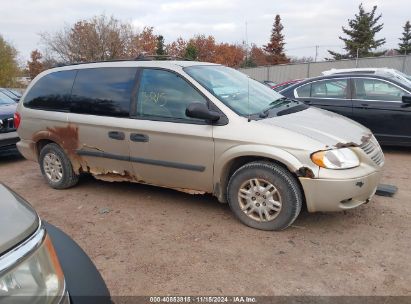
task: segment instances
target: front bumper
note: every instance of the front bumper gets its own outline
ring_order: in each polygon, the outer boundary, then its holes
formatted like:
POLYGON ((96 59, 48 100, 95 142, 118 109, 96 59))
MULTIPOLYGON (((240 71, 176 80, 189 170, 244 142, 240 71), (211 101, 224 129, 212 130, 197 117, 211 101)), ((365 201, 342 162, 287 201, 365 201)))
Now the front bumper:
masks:
POLYGON ((344 179, 320 179, 300 178, 300 181, 304 190, 308 212, 321 212, 340 211, 354 208, 370 201, 375 193, 381 177, 382 173, 381 171, 376 171, 367 175, 356 178, 344 179))
POLYGON ((17 132, 13 131, 15 132, 0 133, 0 149, 7 149, 16 145, 16 144, 19 140, 19 138, 17 132))

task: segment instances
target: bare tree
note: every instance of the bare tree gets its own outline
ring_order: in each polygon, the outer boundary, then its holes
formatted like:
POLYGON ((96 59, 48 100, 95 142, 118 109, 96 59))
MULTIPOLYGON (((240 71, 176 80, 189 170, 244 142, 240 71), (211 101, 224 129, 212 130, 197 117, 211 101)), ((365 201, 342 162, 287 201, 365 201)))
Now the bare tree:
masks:
POLYGON ((134 33, 130 24, 123 23, 111 16, 100 15, 87 20, 82 20, 77 22, 71 26, 66 26, 63 30, 52 33, 44 33, 40 34, 42 43, 44 44, 48 53, 58 61, 66 63, 96 61, 124 58, 128 57, 131 43, 134 37, 134 33))

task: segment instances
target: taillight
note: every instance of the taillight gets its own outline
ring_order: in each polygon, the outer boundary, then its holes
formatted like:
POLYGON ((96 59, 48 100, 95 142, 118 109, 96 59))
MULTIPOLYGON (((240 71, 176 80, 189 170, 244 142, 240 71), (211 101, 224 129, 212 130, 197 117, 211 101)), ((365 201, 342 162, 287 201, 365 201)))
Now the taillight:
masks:
POLYGON ((14 128, 17 129, 18 129, 19 126, 21 121, 21 115, 17 112, 15 112, 14 115, 14 128))

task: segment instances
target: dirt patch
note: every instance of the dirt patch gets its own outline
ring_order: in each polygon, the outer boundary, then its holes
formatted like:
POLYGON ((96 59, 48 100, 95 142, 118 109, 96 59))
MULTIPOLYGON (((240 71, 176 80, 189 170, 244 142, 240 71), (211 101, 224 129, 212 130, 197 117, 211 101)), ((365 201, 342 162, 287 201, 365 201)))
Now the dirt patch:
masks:
POLYGON ((180 295, 411 295, 411 196, 410 179, 411 149, 391 149, 386 151, 386 164, 382 183, 397 185, 398 193, 392 198, 376 197, 368 204, 347 212, 310 214, 303 212, 292 227, 282 232, 265 232, 249 228, 236 221, 227 204, 221 204, 211 196, 191 195, 167 189, 132 183, 111 183, 97 180, 88 176, 82 177, 78 186, 67 190, 55 190, 48 187, 41 175, 38 164, 24 160, 17 156, 0 156, 0 180, 31 202, 42 218, 62 229, 81 245, 96 264, 113 295, 157 295, 161 294, 180 295))

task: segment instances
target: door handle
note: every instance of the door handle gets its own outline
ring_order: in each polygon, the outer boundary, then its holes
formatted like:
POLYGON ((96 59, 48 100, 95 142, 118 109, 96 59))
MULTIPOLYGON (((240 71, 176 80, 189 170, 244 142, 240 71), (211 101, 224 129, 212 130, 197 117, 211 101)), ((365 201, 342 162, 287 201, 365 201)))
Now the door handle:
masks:
POLYGON ((125 139, 125 135, 124 132, 114 131, 109 131, 108 134, 109 138, 117 140, 123 140, 125 139))
POLYGON ((144 134, 131 133, 130 136, 130 140, 134 142, 148 142, 149 140, 149 136, 148 136, 144 134))
POLYGON ((365 109, 369 107, 369 104, 363 103, 361 105, 363 109, 365 109))
POLYGON ((306 103, 307 105, 311 104, 311 101, 309 100, 305 100, 303 101, 305 105, 306 103))

